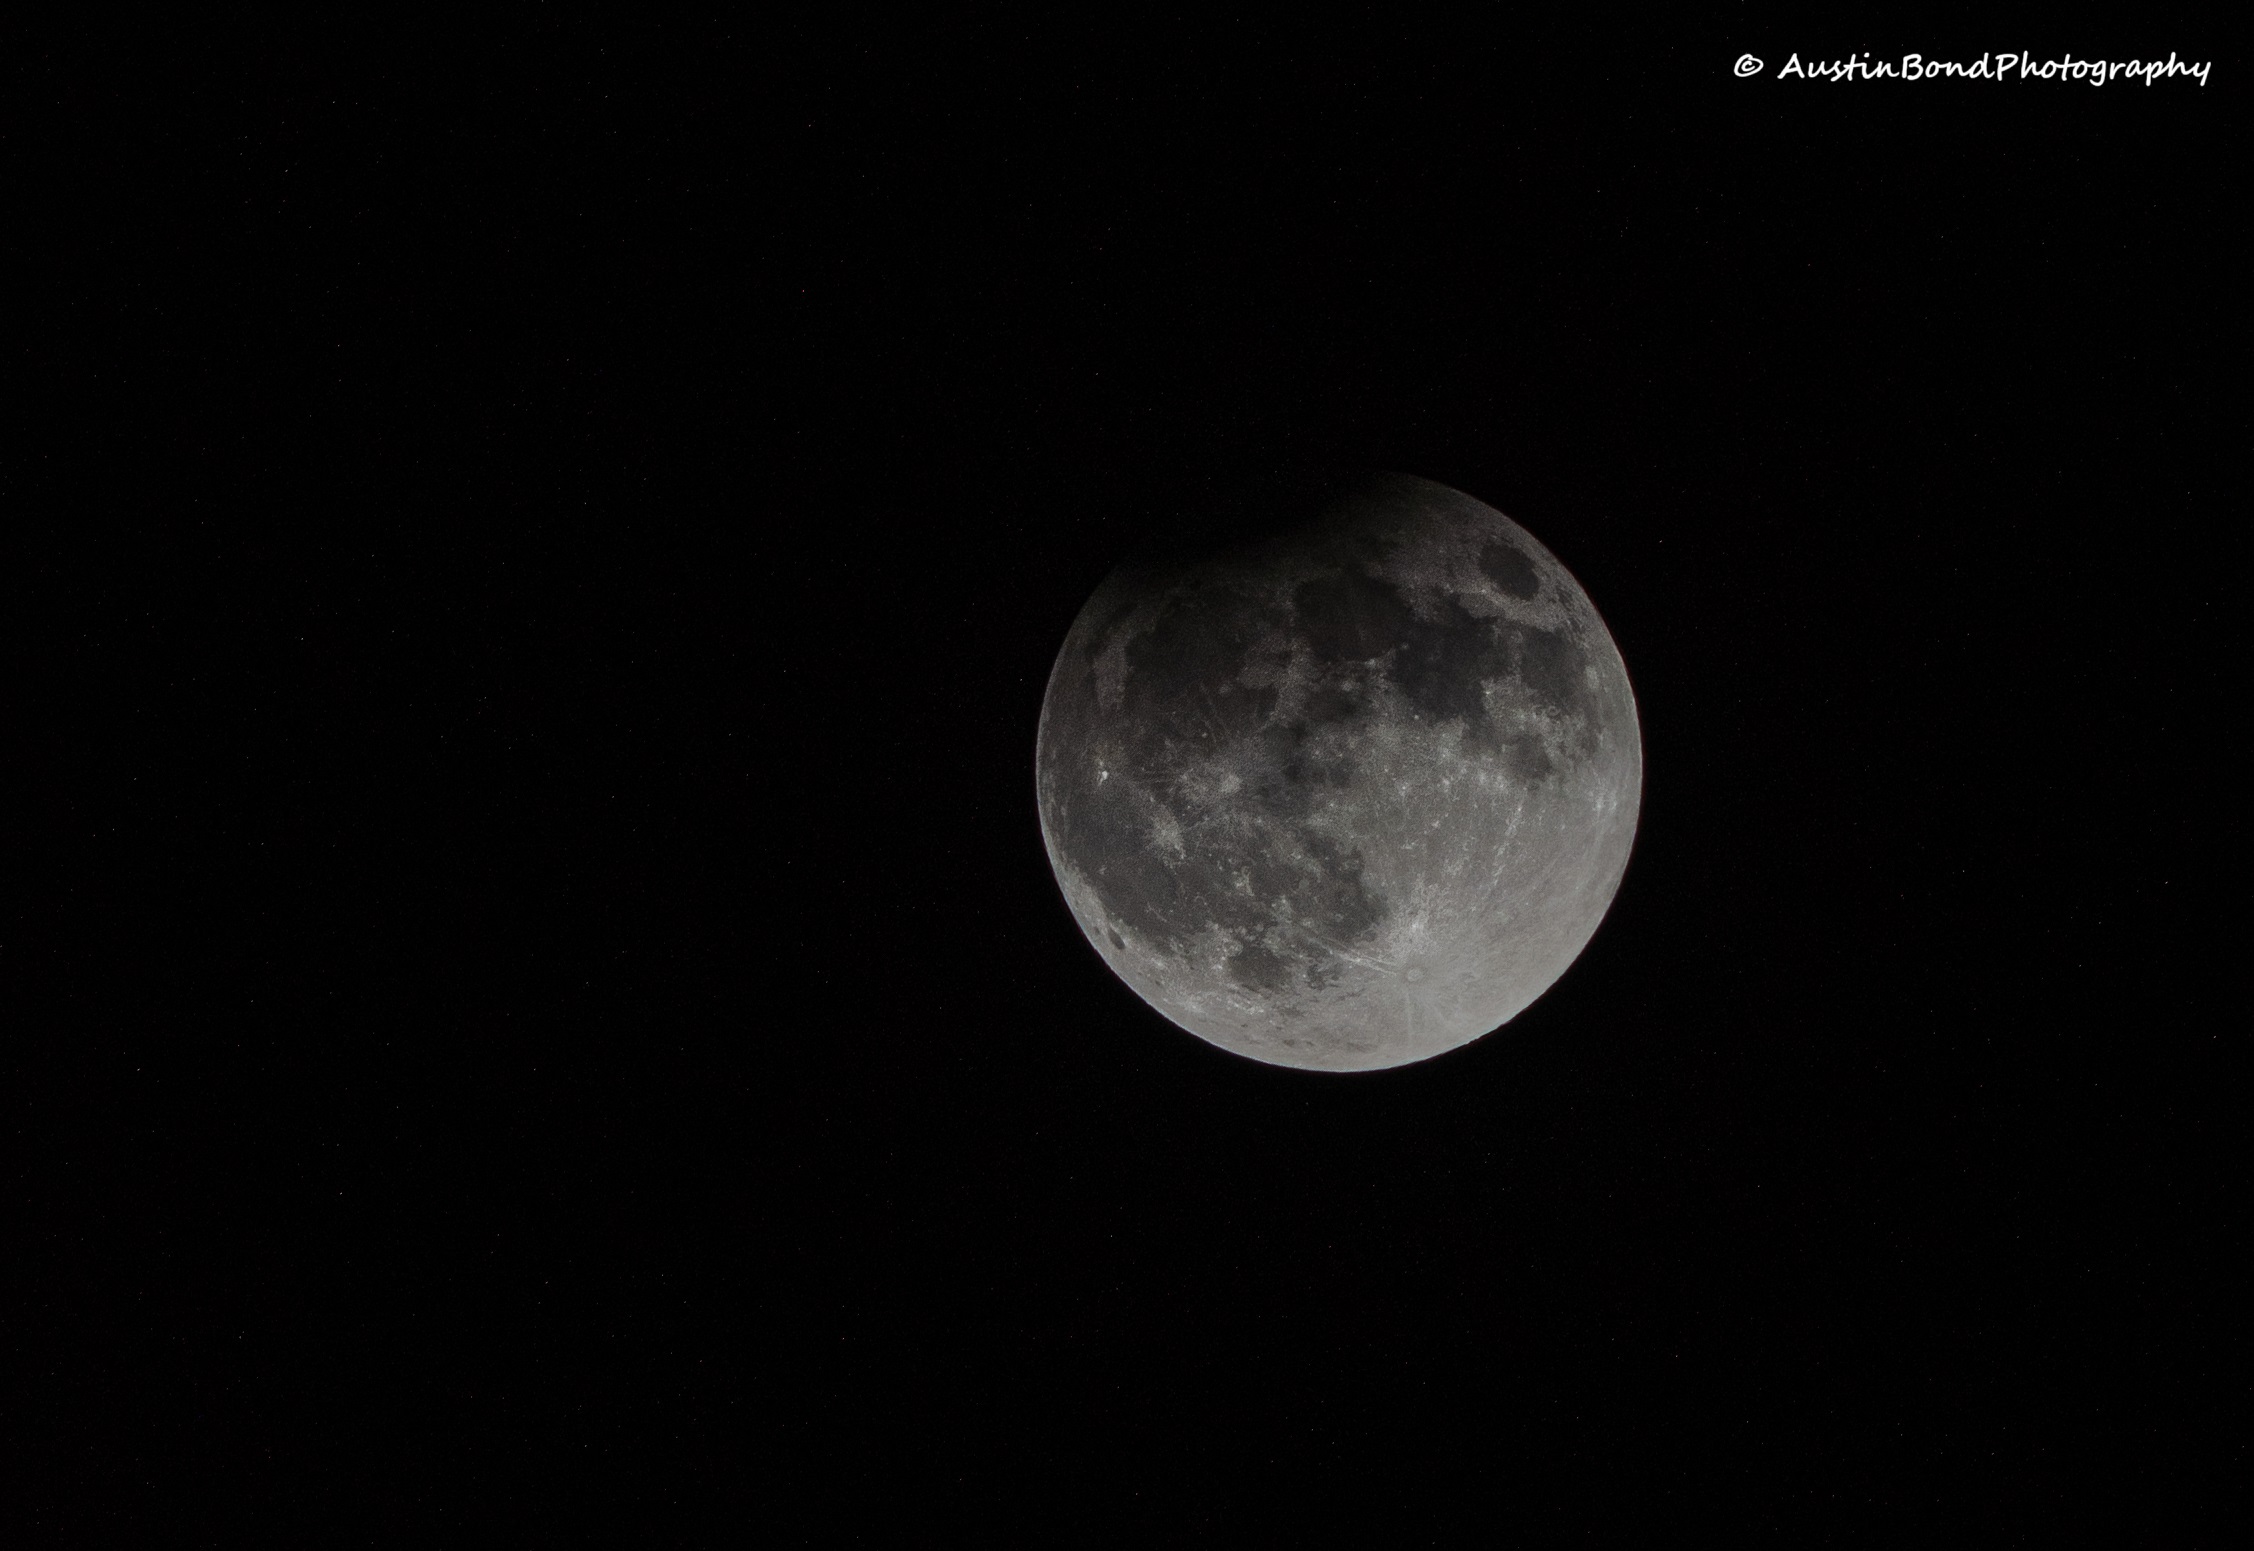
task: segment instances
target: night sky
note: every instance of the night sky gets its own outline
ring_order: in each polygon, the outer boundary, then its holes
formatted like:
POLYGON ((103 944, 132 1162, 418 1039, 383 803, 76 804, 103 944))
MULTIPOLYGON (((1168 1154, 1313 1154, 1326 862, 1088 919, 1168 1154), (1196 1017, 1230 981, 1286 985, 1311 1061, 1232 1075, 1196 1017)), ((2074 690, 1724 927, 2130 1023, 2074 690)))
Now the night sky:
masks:
POLYGON ((2155 1544, 2196 1545, 2247 1440, 2223 1414, 2244 1224, 2234 1052, 2243 799, 2227 762, 2243 459, 2240 65, 2155 84, 1778 80, 1787 55, 2215 57, 2188 24, 1965 38, 1696 24, 1675 35, 1412 30, 1374 12, 1353 26, 929 21, 824 32, 552 23, 488 35, 116 33, 10 60, 17 450, 0 463, 9 780, 1 1389, 20 1543, 198 1543, 239 1521, 354 1543, 621 1544, 1315 1544, 1672 1543, 1709 1528, 1786 1544, 2053 1543, 2130 1514, 2155 1544), (1564 980, 1502 1032, 1422 1066, 1344 1078, 1250 1064, 1170 1026, 1104 969, 1054 887, 1033 806, 1033 735, 1052 656, 1097 582, 1154 531, 1234 532, 1327 468, 1396 469, 1460 487, 1523 523, 1581 579, 1616 638, 1640 700, 1646 772, 1639 843, 1607 922, 1564 980))

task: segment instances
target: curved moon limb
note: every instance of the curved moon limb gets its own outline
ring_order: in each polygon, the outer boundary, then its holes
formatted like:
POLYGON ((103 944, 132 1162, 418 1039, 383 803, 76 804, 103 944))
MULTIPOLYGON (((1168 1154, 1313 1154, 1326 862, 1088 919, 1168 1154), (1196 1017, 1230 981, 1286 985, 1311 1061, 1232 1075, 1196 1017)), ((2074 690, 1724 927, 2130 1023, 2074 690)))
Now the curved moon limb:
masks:
POLYGON ((1046 848, 1066 901, 1095 950, 1128 985, 1175 1024, 1222 1048, 1272 1064, 1340 1072, 1402 1066, 1460 1046, 1508 1022, 1553 984, 1590 940, 1621 883, 1635 831, 1643 773, 1635 702, 1618 649, 1585 592, 1549 551, 1508 518, 1461 492, 1424 480, 1394 475, 1363 484, 1291 536, 1174 569, 1124 567, 1107 579, 1078 615, 1049 677, 1036 750, 1037 798, 1046 848))

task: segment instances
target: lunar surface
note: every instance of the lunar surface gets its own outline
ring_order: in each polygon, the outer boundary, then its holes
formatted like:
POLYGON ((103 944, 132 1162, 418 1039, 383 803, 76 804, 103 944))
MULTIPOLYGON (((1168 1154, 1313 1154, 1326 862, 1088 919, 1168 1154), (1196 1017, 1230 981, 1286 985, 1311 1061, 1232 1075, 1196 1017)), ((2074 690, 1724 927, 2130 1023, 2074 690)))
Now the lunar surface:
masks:
POLYGON ((1188 564, 1121 568, 1087 602, 1057 658, 1046 693, 1036 751, 1038 813, 1063 897, 1097 952, 1126 983, 1172 1022, 1219 1047, 1268 1063, 1335 1072, 1418 1062, 1481 1037, 1517 1015, 1556 981, 1590 940, 1621 882, 1634 836, 1641 788, 1640 740, 1633 694, 1617 648, 1586 594, 1548 550, 1505 516, 1457 490, 1393 475, 1358 487, 1293 535, 1188 564))

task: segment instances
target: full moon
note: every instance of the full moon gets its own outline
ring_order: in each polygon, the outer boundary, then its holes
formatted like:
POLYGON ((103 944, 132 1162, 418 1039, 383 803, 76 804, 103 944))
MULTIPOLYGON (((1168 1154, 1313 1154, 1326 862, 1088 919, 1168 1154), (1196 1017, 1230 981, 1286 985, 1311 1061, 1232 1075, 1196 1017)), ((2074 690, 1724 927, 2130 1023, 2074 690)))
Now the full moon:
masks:
POLYGON ((1055 662, 1042 709, 1035 760, 1039 817, 1054 873, 1077 923, 1111 970, 1170 1021, 1216 1046, 1266 1063, 1331 1072, 1413 1064, 1470 1042, 1511 1020, 1555 982, 1589 942, 1620 885, 1636 829, 1643 766, 1634 697, 1616 645, 1584 590, 1548 550, 1504 515, 1455 489, 1402 475, 1365 482, 1290 534, 1187 563, 1122 567, 1084 605, 1055 662))

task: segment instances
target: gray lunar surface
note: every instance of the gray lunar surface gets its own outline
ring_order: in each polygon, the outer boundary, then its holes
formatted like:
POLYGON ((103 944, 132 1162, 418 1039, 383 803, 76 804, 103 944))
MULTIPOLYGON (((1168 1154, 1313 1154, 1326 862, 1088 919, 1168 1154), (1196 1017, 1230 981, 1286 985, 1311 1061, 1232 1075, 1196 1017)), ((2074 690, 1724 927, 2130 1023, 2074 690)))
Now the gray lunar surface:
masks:
POLYGON ((1362 485, 1297 534, 1187 566, 1116 571, 1082 609, 1055 663, 1044 702, 1036 752, 1038 813, 1063 896, 1095 949, 1128 985, 1173 1022, 1217 1046, 1268 1063, 1338 1072, 1414 1063, 1471 1041, 1512 1019, 1558 979, 1594 934, 1625 871, 1639 809, 1642 754, 1633 695, 1619 652, 1585 592, 1544 546, 1500 513, 1455 489, 1400 475, 1362 485))

